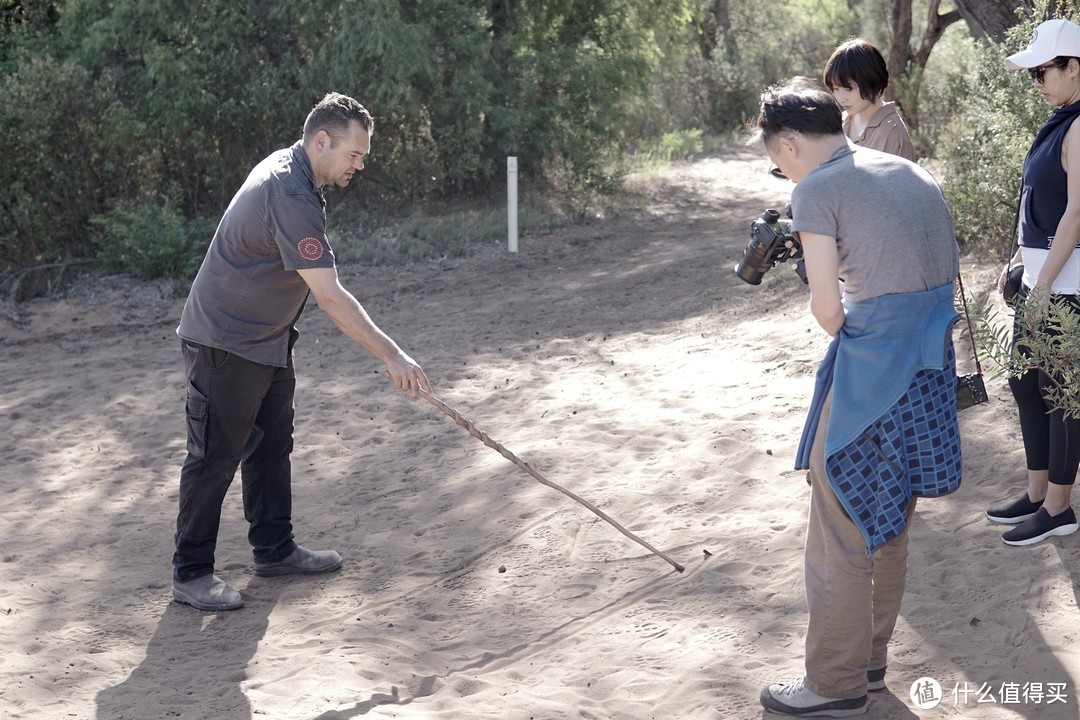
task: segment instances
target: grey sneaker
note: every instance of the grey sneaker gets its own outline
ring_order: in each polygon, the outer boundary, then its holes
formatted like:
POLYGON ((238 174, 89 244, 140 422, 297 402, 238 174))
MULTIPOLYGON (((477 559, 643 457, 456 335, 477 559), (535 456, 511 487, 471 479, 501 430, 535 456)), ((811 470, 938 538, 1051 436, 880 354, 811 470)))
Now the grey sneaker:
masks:
POLYGON ((198 609, 206 611, 220 611, 233 610, 242 607, 244 603, 239 592, 229 586, 215 575, 209 574, 184 583, 173 579, 172 592, 175 601, 193 606, 198 609))
POLYGON ((318 551, 312 551, 297 545, 294 552, 281 561, 273 563, 255 563, 255 574, 262 577, 290 574, 319 574, 331 572, 339 569, 342 563, 342 557, 334 550, 318 551))
POLYGON ((846 717, 863 714, 867 709, 867 695, 849 699, 838 699, 828 698, 818 695, 805 686, 805 677, 801 677, 789 683, 776 683, 763 688, 760 695, 761 704, 772 713, 808 717, 846 717))

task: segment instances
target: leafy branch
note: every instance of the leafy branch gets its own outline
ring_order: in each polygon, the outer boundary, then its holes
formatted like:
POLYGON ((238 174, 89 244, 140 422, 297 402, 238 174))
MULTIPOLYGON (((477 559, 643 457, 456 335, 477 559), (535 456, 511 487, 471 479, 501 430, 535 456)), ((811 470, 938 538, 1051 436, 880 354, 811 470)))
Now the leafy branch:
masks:
MULTIPOLYGON (((967 297, 973 337, 968 340, 994 363, 987 373, 992 377, 1017 377, 1031 370, 1043 371, 1050 382, 1044 386, 1044 396, 1050 408, 1064 410, 1067 417, 1080 419, 1080 314, 1066 303, 1058 300, 1051 301, 1044 312, 1033 308, 1033 304, 1016 304, 1011 306, 1017 322, 1028 330, 1018 342, 1012 342, 1011 319, 1002 315, 987 290, 967 297)), ((964 326, 964 335, 969 334, 964 326)))

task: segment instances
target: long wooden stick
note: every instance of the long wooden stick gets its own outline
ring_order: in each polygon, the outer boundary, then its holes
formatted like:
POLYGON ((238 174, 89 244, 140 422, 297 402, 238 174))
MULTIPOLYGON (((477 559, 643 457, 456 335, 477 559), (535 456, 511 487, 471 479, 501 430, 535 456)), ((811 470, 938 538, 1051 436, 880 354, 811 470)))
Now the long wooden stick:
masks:
POLYGON ((549 481, 528 464, 483 431, 478 429, 473 423, 461 415, 458 411, 422 388, 420 394, 442 412, 454 420, 456 424, 468 431, 470 435, 479 440, 485 445, 497 451, 505 458, 526 472, 539 482, 560 492, 573 499, 610 524, 627 537, 633 540, 669 563, 679 572, 683 572, 685 568, 624 527, 591 503, 569 490, 553 482, 549 481))

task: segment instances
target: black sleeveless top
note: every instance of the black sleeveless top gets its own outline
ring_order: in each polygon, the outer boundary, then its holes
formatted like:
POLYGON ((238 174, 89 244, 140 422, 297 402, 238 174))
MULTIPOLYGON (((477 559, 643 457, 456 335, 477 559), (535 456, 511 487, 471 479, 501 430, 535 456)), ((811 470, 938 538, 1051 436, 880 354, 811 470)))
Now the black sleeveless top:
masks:
POLYGON ((1064 138, 1072 123, 1080 114, 1080 101, 1056 109, 1038 133, 1029 150, 1023 166, 1020 228, 1020 244, 1025 247, 1044 249, 1049 249, 1053 235, 1065 211, 1068 199, 1067 186, 1067 175, 1061 165, 1061 150, 1064 138))

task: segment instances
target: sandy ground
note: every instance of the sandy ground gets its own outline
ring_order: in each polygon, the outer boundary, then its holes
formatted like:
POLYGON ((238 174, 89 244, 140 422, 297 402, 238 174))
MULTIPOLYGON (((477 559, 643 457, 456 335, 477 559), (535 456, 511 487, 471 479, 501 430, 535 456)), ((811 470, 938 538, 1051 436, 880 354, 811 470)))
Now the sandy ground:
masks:
MULTIPOLYGON (((792 462, 816 366, 829 340, 808 315, 805 289, 786 265, 769 273, 761 287, 746 286, 731 273, 760 209, 781 206, 791 187, 767 176, 765 158, 741 148, 701 159, 647 180, 651 201, 620 218, 523 238, 517 256, 495 247, 469 258, 379 272, 344 268, 343 279, 377 321, 423 364, 439 396, 548 478, 589 500, 687 569, 682 574, 577 503, 534 480, 422 400, 413 403, 388 385, 377 362, 342 337, 313 303, 301 323, 294 464, 295 526, 301 544, 341 551, 346 564, 329 577, 262 579, 253 575, 237 485, 226 502, 216 571, 243 593, 247 605, 234 613, 210 614, 170 602, 169 581, 178 471, 183 455, 183 376, 175 328, 182 300, 103 283, 99 294, 22 306, 24 327, 5 326, 0 407, 0 580, 0 717, 12 718, 344 720, 353 717, 498 720, 766 718, 756 698, 763 683, 801 675, 806 611, 801 562, 809 487, 792 462)), ((871 695, 868 718, 1078 718, 1080 535, 1021 550, 1005 546, 982 511, 1022 486, 1023 460, 1015 413, 1003 381, 993 381, 990 402, 962 413, 966 475, 959 493, 922 503, 913 527, 908 589, 892 648, 887 692, 871 695), (920 710, 908 692, 921 677, 939 681, 944 701, 920 710)), ((988 286, 997 269, 967 260, 963 267, 969 289, 988 286)))

